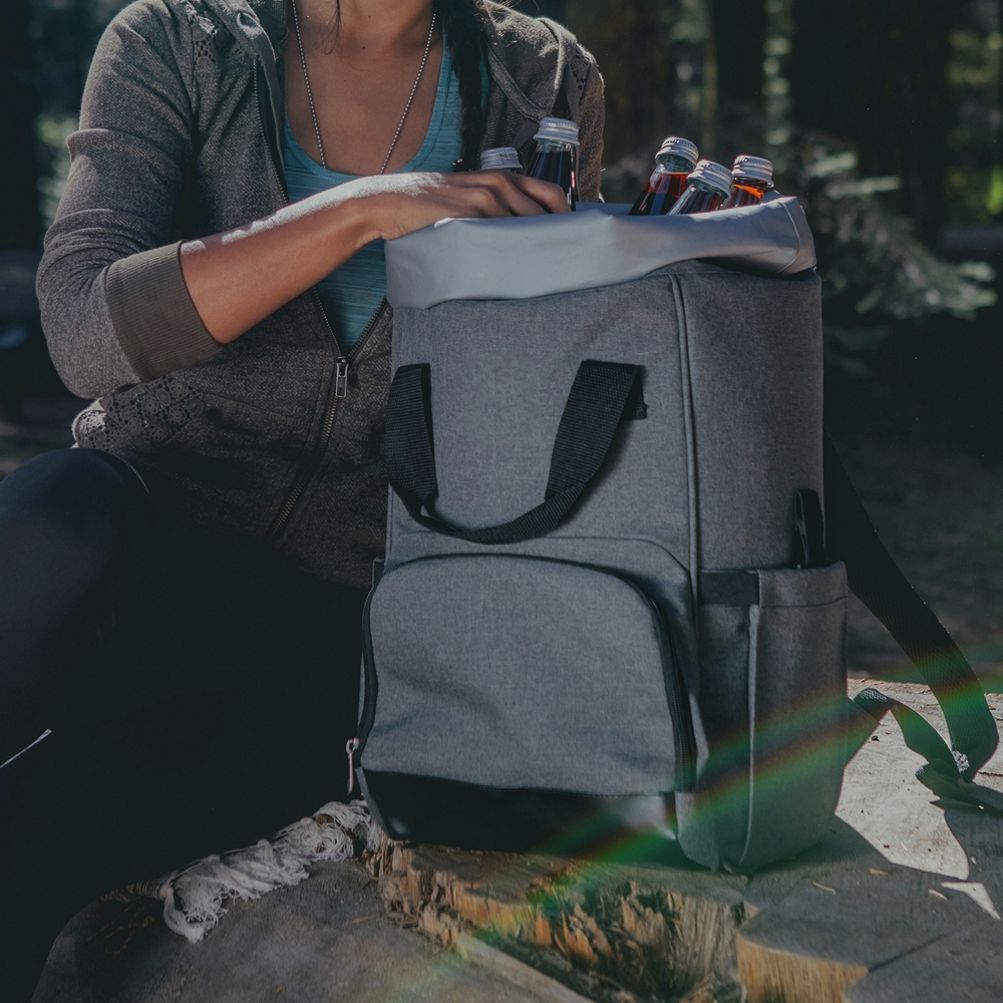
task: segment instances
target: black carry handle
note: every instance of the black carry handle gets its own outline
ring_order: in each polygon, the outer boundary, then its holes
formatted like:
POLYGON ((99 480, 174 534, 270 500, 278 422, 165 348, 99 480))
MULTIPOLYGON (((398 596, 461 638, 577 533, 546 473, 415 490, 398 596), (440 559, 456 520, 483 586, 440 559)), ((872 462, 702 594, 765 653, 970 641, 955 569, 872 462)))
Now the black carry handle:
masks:
POLYGON ((949 750, 932 728, 923 729, 912 720, 916 715, 876 690, 864 690, 854 702, 873 719, 893 710, 911 746, 929 759, 929 766, 920 771, 920 780, 940 794, 935 784, 963 782, 967 800, 985 804, 984 799, 972 797, 974 785, 968 783, 993 754, 998 744, 998 731, 978 678, 946 629, 904 576, 882 542, 828 434, 824 441, 825 506, 828 557, 845 562, 850 588, 880 620, 919 671, 943 709, 953 748, 949 750))
POLYGON ((431 513, 438 492, 431 411, 430 367, 426 364, 401 366, 397 371, 391 385, 387 418, 386 453, 390 483, 415 521, 432 531, 478 544, 512 544, 539 537, 555 530, 580 500, 605 465, 621 422, 634 415, 641 401, 642 367, 635 365, 587 360, 580 364, 562 414, 552 453, 549 475, 543 503, 505 524, 477 529, 465 529, 431 513))

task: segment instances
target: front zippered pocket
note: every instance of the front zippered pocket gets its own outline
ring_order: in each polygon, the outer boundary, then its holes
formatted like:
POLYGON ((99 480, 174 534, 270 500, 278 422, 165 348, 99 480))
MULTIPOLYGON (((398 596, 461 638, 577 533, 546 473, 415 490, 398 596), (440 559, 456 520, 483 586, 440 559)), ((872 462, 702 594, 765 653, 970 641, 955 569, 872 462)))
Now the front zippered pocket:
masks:
POLYGON ((682 792, 692 788, 695 743, 688 701, 664 615, 639 584, 613 572, 565 561, 507 555, 466 555, 421 559, 387 571, 368 597, 364 613, 363 695, 354 763, 367 772, 413 773, 494 788, 533 788, 610 797, 682 792))

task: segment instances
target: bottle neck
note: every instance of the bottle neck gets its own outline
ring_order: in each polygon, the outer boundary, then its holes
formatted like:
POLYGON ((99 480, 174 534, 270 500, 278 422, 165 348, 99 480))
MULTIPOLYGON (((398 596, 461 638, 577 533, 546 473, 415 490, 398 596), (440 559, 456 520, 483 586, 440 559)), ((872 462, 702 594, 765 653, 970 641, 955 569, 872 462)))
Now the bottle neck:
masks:
POLYGON ((723 198, 727 197, 728 192, 724 192, 714 184, 709 183, 705 180, 700 178, 696 178, 690 181, 689 187, 701 192, 709 194, 715 194, 723 198))
POLYGON ((720 190, 697 181, 691 183, 683 194, 669 211, 669 215, 688 214, 696 214, 714 211, 721 207, 724 198, 720 190))
POLYGON ((656 169, 666 173, 684 173, 688 174, 693 170, 695 165, 683 158, 675 155, 664 155, 656 158, 656 169))
POLYGON ((760 196, 773 187, 772 182, 740 176, 734 178, 734 183, 733 187, 747 190, 751 194, 757 192, 760 196))
POLYGON ((564 152, 571 153, 574 145, 557 140, 541 139, 537 143, 537 152, 564 152))

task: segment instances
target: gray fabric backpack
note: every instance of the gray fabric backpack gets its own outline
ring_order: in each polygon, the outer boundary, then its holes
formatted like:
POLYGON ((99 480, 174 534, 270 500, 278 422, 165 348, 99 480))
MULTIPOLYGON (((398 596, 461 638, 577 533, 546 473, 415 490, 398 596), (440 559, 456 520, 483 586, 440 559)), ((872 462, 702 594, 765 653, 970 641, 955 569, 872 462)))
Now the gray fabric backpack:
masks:
POLYGON ((357 775, 373 813, 391 836, 460 846, 579 854, 616 838, 644 857, 681 855, 706 867, 751 870, 801 851, 823 836, 837 804, 844 764, 889 708, 929 762, 920 779, 942 794, 992 805, 994 795, 970 782, 997 745, 996 729, 977 680, 941 626, 906 582, 880 543, 822 430, 822 311, 811 236, 797 200, 779 199, 758 207, 701 216, 632 218, 619 207, 585 207, 575 215, 498 221, 448 221, 387 245, 389 297, 395 309, 392 386, 385 443, 391 489, 387 550, 367 603, 359 732, 348 748, 350 777, 357 775), (953 749, 913 713, 869 689, 852 704, 846 697, 845 633, 848 582, 893 632, 944 703, 953 749))

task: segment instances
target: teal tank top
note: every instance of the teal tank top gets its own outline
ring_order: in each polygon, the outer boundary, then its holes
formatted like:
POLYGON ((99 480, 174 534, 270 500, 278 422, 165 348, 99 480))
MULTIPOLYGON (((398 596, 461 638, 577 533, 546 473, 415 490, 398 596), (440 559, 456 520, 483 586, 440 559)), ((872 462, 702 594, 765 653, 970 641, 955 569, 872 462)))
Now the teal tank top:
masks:
MULTIPOLYGON (((377 241, 368 245, 320 282, 317 287, 342 349, 348 351, 357 343, 379 308, 386 293, 384 242, 377 241)), ((418 153, 395 173, 422 172, 449 172, 462 151, 461 129, 462 107, 458 85, 448 47, 444 46, 434 106, 426 137, 418 153)), ((290 201, 294 202, 355 179, 357 175, 327 170, 306 153, 296 140, 287 120, 283 132, 283 155, 285 163, 285 178, 290 201)))

